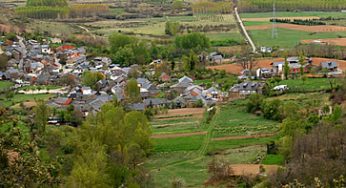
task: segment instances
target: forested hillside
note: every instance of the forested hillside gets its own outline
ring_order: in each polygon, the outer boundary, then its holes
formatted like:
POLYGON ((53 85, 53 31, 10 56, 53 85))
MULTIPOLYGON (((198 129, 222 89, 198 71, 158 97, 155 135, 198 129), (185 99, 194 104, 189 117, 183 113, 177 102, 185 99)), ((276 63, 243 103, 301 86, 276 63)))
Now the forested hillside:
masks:
POLYGON ((273 3, 274 1, 276 5, 276 9, 280 11, 308 11, 317 10, 326 11, 339 10, 346 9, 346 2, 343 0, 315 0, 311 1, 303 0, 275 0, 277 1, 269 0, 239 0, 238 2, 238 6, 241 12, 260 12, 271 11, 273 8, 273 3))

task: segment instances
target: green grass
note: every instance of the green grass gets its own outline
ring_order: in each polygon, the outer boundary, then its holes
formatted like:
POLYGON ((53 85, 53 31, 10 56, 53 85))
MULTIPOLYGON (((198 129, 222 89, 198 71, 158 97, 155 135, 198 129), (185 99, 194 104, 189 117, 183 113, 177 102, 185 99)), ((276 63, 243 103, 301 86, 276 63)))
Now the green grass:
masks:
MULTIPOLYGON (((328 78, 309 78, 304 82, 300 79, 294 79, 284 80, 280 81, 277 85, 286 85, 290 88, 290 92, 296 92, 294 91, 301 92, 310 92, 327 90, 331 89, 331 86, 328 78)), ((340 80, 338 79, 333 79, 336 84, 340 85, 340 80)), ((334 86, 332 87, 335 87, 335 83, 334 86)))
POLYGON ((255 138, 251 138, 235 140, 229 140, 217 141, 213 141, 210 143, 209 144, 208 148, 208 152, 212 152, 222 150, 235 148, 239 148, 247 146, 256 145, 262 145, 278 139, 278 136, 272 136, 274 137, 255 138))
POLYGON ((283 165, 285 160, 284 156, 283 155, 275 154, 267 154, 265 158, 262 162, 262 164, 269 165, 283 165))
MULTIPOLYGON (((338 12, 326 12, 316 11, 312 11, 310 12, 277 12, 276 15, 278 17, 298 17, 307 16, 326 17, 330 17, 328 16, 335 17, 346 17, 346 13, 338 12)), ((272 17, 273 13, 271 12, 263 12, 259 13, 241 13, 240 16, 242 18, 263 18, 272 17)))
POLYGON ((271 22, 263 21, 244 21, 244 25, 247 26, 253 26, 264 25, 271 24, 271 22))
POLYGON ((240 43, 243 42, 244 39, 242 35, 238 32, 227 32, 223 33, 219 32, 221 33, 208 33, 206 34, 208 38, 212 41, 219 41, 232 40, 236 41, 240 43))
MULTIPOLYGON (((185 152, 182 151, 178 152, 173 152, 157 153, 150 157, 150 160, 144 165, 151 170, 153 177, 155 187, 171 187, 171 182, 174 177, 179 177, 184 180, 186 187, 203 187, 203 183, 207 180, 208 176, 207 169, 208 164, 214 156, 198 156, 197 152, 185 152)), ((222 153, 215 155, 218 158, 222 158, 228 161, 232 164, 241 163, 250 163, 255 162, 257 156, 261 156, 265 154, 265 146, 256 145, 242 148, 230 149, 226 150, 222 153)))
POLYGON ((55 95, 51 94, 36 94, 32 95, 28 94, 15 94, 12 98, 8 100, 2 97, 1 99, 0 97, 0 104, 4 105, 5 107, 9 107, 15 104, 22 102, 30 101, 41 100, 47 100, 55 95))
POLYGON ((243 104, 232 103, 222 106, 220 112, 215 115, 212 122, 213 130, 213 137, 233 136, 246 135, 250 135, 262 133, 271 133, 277 131, 279 125, 277 122, 265 119, 261 116, 257 116, 246 112, 243 104))
POLYGON ((346 32, 335 32, 313 33, 293 30, 288 29, 278 28, 278 38, 274 39, 272 39, 272 31, 271 29, 263 30, 253 30, 249 31, 249 33, 257 46, 268 46, 272 47, 277 46, 281 48, 292 48, 300 43, 301 40, 310 39, 314 39, 335 38, 339 38, 337 37, 342 36, 346 37, 346 32))
POLYGON ((0 91, 8 89, 15 84, 11 83, 13 82, 8 81, 0 81, 0 91))
POLYGON ((180 133, 195 132, 200 131, 203 129, 199 126, 200 122, 192 121, 190 122, 182 122, 182 124, 173 125, 175 124, 173 124, 166 127, 158 128, 153 128, 152 131, 153 134, 161 134, 176 133, 180 133))
POLYGON ((154 148, 154 152, 163 152, 182 151, 189 151, 198 150, 201 146, 203 141, 204 135, 199 135, 197 136, 184 137, 172 138, 167 138, 157 139, 153 139, 154 148))
POLYGON ((46 89, 50 90, 57 89, 61 88, 61 86, 49 85, 44 85, 40 86, 36 85, 28 85, 30 86, 25 86, 20 88, 20 90, 39 90, 37 89, 43 90, 45 89, 48 90, 46 89))

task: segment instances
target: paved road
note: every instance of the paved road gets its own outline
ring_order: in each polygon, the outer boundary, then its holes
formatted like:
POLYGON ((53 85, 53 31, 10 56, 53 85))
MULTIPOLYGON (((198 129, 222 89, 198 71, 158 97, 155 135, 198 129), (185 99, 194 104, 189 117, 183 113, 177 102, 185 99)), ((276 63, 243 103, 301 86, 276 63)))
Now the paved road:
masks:
POLYGON ((252 51, 253 53, 257 53, 256 47, 254 43, 248 33, 238 13, 237 7, 236 6, 234 10, 236 17, 236 18, 245 36, 247 40, 251 46, 252 47, 252 51))

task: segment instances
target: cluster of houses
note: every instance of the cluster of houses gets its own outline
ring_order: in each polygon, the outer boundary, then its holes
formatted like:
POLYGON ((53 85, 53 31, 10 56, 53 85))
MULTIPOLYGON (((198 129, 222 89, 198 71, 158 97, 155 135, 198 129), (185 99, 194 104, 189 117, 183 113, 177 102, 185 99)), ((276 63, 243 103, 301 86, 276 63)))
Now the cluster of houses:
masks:
MULTIPOLYGON (((277 62, 271 62, 272 68, 258 68, 253 75, 250 70, 243 70, 238 78, 239 80, 243 80, 243 83, 237 84, 230 88, 229 93, 229 98, 233 99, 247 96, 254 93, 262 94, 265 86, 265 80, 275 76, 284 78, 284 71, 285 61, 281 61, 277 62), (247 81, 249 80, 261 80, 259 81, 247 81)), ((319 66, 313 65, 312 58, 305 58, 303 64, 300 63, 299 57, 288 57, 286 60, 288 64, 289 70, 289 75, 299 75, 302 70, 306 73, 310 73, 313 68, 320 74, 312 76, 330 76, 335 77, 343 74, 339 68, 337 62, 329 61, 321 62, 319 66)), ((285 85, 280 85, 273 88, 273 90, 280 91, 280 92, 290 89, 285 85)))
MULTIPOLYGON (((149 107, 172 107, 170 108, 192 106, 197 103, 204 105, 212 105, 224 98, 227 95, 213 87, 209 88, 204 88, 195 84, 192 78, 184 76, 173 83, 169 74, 164 72, 160 75, 159 79, 162 84, 150 81, 145 75, 141 73, 139 65, 134 65, 127 67, 120 67, 119 65, 113 64, 111 59, 107 57, 97 57, 90 59, 87 58, 85 48, 71 45, 62 44, 58 39, 47 40, 42 43, 34 40, 26 40, 18 36, 18 42, 1 43, 3 51, 9 58, 7 71, 0 72, 1 79, 11 80, 21 84, 19 87, 25 84, 36 85, 55 85, 62 76, 68 75, 75 79, 76 83, 66 94, 59 94, 47 103, 54 108, 66 108, 71 105, 86 116, 88 113, 100 111, 101 106, 107 102, 115 99, 119 101, 126 101, 125 88, 130 76, 134 71, 143 76, 137 78, 138 87, 140 88, 140 95, 142 99, 140 103, 132 103, 126 104, 126 107, 133 110, 143 110, 149 107), (88 87, 82 84, 80 80, 84 72, 86 71, 103 73, 104 78, 98 81, 94 87, 88 87), (174 93, 174 98, 170 100, 160 97, 160 93, 168 93, 174 93), (59 44, 57 48, 50 48, 51 44, 59 44)), ((223 57, 214 53, 207 57, 218 62, 223 57)), ((152 65, 160 64, 162 60, 154 60, 152 65)), ((146 72, 155 71, 153 69, 146 72)))
MULTIPOLYGON (((62 76, 69 75, 77 81, 66 94, 56 94, 58 95, 47 103, 54 108, 66 108, 71 105, 86 116, 88 113, 99 112, 102 105, 112 100, 124 101, 127 108, 134 110, 144 110, 149 107, 158 107, 179 108, 191 106, 209 106, 231 98, 235 98, 244 97, 253 93, 262 93, 266 82, 258 81, 244 81, 231 87, 228 92, 222 92, 215 87, 206 88, 195 84, 192 78, 184 76, 174 81, 168 73, 162 72, 158 79, 160 83, 149 80, 150 76, 145 75, 151 72, 155 72, 154 67, 142 74, 138 65, 134 65, 127 67, 121 67, 117 64, 113 64, 111 59, 107 57, 97 57, 90 59, 87 58, 85 48, 71 45, 61 44, 61 40, 57 39, 51 39, 40 43, 34 40, 26 40, 18 36, 18 42, 8 42, 0 44, 3 50, 1 52, 6 54, 9 58, 7 71, 0 72, 0 78, 15 81, 23 85, 25 84, 38 85, 56 84, 62 76), (140 75, 137 79, 138 86, 140 89, 141 102, 135 103, 127 103, 125 91, 126 86, 129 79, 134 72, 140 75), (99 80, 93 87, 87 87, 80 82, 82 76, 85 71, 102 73, 103 79, 99 80), (170 99, 161 97, 168 93, 174 95, 170 99), (50 44, 59 44, 57 48, 52 49, 50 44)), ((252 78, 261 80, 275 76, 282 75, 285 62, 272 62, 272 69, 264 68, 257 69, 254 77, 250 70, 244 70, 239 78, 241 80, 253 80, 252 78)), ((305 64, 299 64, 299 57, 290 57, 287 60, 291 73, 299 73, 303 65, 304 72, 308 72, 312 64, 311 58, 307 58, 305 64)), ((337 62, 322 62, 320 68, 334 74, 338 71, 337 62)), ((221 63, 223 59, 222 55, 216 53, 212 53, 205 57, 210 61, 216 63, 221 63)), ((149 65, 152 67, 161 64, 161 60, 155 60, 149 65)), ((278 89, 287 89, 285 86, 278 89)))

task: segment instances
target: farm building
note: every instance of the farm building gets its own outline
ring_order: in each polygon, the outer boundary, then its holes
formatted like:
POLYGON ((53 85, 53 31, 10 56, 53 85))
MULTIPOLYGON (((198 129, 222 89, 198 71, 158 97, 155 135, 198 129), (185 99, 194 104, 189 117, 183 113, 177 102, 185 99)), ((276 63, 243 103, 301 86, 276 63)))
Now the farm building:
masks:
POLYGON ((235 85, 229 89, 229 99, 234 99, 243 98, 249 95, 257 93, 262 95, 264 87, 267 84, 264 82, 255 82, 247 81, 239 84, 237 84, 235 85))

